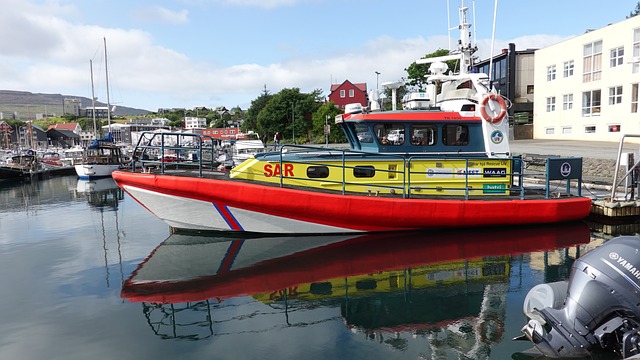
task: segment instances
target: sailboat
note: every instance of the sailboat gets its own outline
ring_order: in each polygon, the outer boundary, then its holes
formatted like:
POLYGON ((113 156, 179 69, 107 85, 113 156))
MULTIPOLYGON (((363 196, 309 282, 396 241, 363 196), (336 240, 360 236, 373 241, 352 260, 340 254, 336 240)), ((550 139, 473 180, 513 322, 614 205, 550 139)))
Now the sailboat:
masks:
MULTIPOLYGON (((96 133, 93 143, 86 148, 81 163, 75 165, 76 172, 80 179, 93 179, 97 178, 110 177, 113 171, 117 170, 124 166, 122 153, 120 147, 116 145, 110 132, 104 138, 98 138, 96 133)), ((109 130, 111 125, 111 108, 109 96, 109 91, 107 59, 107 53, 106 38, 104 38, 105 71, 106 75, 107 99, 107 115, 109 130)), ((90 59, 92 92, 92 98, 94 131, 96 131, 95 110, 95 98, 93 82, 93 74, 92 63, 90 59)))

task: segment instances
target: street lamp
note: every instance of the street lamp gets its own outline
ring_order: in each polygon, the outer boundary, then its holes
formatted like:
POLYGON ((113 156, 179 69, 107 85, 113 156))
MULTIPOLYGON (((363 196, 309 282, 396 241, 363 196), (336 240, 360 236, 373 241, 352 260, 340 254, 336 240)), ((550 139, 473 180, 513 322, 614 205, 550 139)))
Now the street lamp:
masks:
POLYGON ((378 88, 379 84, 378 86, 379 82, 379 76, 381 73, 377 71, 375 71, 376 77, 376 90, 378 90, 379 86, 378 88))

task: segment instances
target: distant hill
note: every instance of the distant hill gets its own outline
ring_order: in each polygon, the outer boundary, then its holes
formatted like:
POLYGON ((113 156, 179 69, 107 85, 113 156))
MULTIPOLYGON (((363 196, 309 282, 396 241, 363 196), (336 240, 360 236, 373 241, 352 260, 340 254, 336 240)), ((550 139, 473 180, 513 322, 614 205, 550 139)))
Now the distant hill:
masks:
MULTIPOLYGON (((18 112, 18 119, 35 119, 37 114, 47 114, 61 116, 65 113, 71 112, 67 109, 63 109, 64 99, 79 99, 82 108, 91 107, 91 99, 86 97, 71 95, 34 93, 23 91, 0 90, 0 111, 4 118, 8 118, 14 113, 18 112)), ((127 116, 144 115, 148 113, 148 110, 134 108, 117 105, 113 116, 127 116)), ((106 106, 106 103, 96 101, 96 106, 106 106)))

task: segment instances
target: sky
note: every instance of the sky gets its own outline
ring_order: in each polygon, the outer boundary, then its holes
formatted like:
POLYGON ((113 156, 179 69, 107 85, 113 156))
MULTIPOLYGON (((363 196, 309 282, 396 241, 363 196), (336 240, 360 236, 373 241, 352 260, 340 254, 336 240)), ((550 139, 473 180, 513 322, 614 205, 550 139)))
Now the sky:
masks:
MULTIPOLYGON (((405 68, 426 54, 455 45, 460 32, 447 30, 458 25, 458 0, 412 0, 398 1, 376 0, 29 0, 0 0, 2 15, 0 29, 0 89, 91 97, 91 59, 95 94, 99 101, 106 102, 105 39, 111 104, 155 111, 160 108, 235 107, 246 109, 265 89, 272 95, 285 88, 299 88, 304 94, 320 88, 327 97, 331 86, 347 80, 356 83, 367 83, 369 90, 384 82, 397 81, 406 76, 405 68)), ((475 22, 471 9, 468 16, 482 60, 513 42, 518 50, 541 48, 624 19, 636 8, 637 0, 607 1, 604 7, 602 0, 498 0, 494 33, 494 0, 465 0, 464 5, 475 10, 475 22)))

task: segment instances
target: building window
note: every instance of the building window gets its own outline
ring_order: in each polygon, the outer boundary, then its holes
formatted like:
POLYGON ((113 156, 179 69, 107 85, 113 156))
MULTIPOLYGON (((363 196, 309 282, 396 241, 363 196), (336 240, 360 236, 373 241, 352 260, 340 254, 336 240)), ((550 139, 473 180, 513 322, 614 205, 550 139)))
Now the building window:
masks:
POLYGON ((602 60, 602 40, 584 45, 583 50, 583 82, 587 82, 596 81, 600 80, 601 76, 602 60))
POLYGON ((590 126, 585 126, 585 133, 595 133, 596 131, 596 126, 592 125, 590 126))
POLYGON ((553 135, 555 132, 555 128, 551 127, 549 128, 545 128, 545 134, 549 135, 553 135))
POLYGON ((623 88, 622 86, 619 86, 615 87, 610 87, 609 90, 609 105, 621 104, 622 100, 622 94, 623 88))
POLYGON ((608 126, 608 132, 620 132, 620 129, 621 125, 619 124, 613 124, 608 126))
POLYGON ((640 29, 636 29, 634 30, 633 39, 633 53, 634 61, 632 67, 632 73, 636 73, 640 72, 640 62, 634 60, 640 58, 640 29))
POLYGON ((344 90, 340 90, 340 98, 345 98, 346 96, 346 91, 344 90))
POLYGON ((582 116, 585 117, 592 116, 596 116, 600 114, 601 98, 601 90, 594 90, 592 91, 583 92, 582 101, 582 116))
POLYGON ((638 93, 639 95, 638 89, 639 83, 634 83, 636 84, 632 84, 631 95, 631 112, 633 113, 637 113, 638 111, 638 100, 639 102, 638 93))
POLYGON ((623 65, 624 47, 617 47, 619 48, 611 49, 610 52, 610 67, 614 67, 623 65))
POLYGON ((555 97, 547 97, 546 100, 546 110, 547 112, 551 112, 555 111, 555 107, 556 99, 555 97))
POLYGON ((526 89, 528 95, 534 94, 534 85, 527 85, 527 91, 526 89))
POLYGON ((354 89, 350 89, 349 92, 349 97, 352 98, 353 98, 355 93, 354 94, 354 89))
POLYGON ((551 81, 556 79, 556 66, 554 65, 547 67, 547 81, 551 81))
POLYGON ((573 94, 567 94, 563 95, 563 110, 571 110, 573 107, 573 94))
POLYGON ((563 77, 567 78, 568 77, 573 76, 574 70, 574 62, 575 61, 571 60, 563 63, 563 77))
POLYGON ((572 132, 572 127, 568 126, 570 127, 563 127, 562 130, 562 134, 571 134, 572 132))

